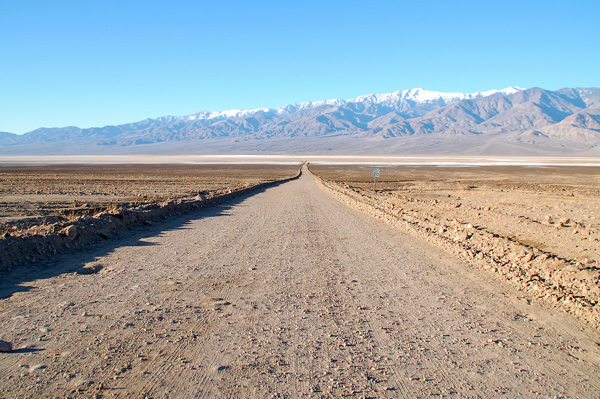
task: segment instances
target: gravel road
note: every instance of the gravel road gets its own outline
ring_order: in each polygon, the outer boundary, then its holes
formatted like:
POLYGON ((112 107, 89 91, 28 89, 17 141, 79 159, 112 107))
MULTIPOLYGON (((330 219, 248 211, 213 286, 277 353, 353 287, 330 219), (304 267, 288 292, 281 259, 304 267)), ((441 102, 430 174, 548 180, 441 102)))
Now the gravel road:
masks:
POLYGON ((56 258, 47 270, 20 270, 2 276, 0 288, 0 339, 14 343, 15 351, 0 354, 0 397, 103 397, 199 398, 348 397, 597 397, 600 390, 600 336, 571 317, 526 301, 514 290, 481 271, 470 269, 457 259, 340 203, 322 190, 307 171, 300 178, 212 208, 122 234, 86 252, 56 258), (73 274, 84 265, 104 267, 96 274, 73 274))

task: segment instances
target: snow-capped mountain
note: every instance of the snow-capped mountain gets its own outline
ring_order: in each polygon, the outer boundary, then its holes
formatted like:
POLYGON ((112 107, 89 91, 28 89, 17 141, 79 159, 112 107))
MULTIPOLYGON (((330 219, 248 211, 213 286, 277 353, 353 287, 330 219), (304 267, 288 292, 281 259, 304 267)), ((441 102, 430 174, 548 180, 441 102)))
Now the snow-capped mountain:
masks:
POLYGON ((277 115, 283 115, 311 108, 315 108, 323 106, 334 106, 338 107, 350 104, 365 103, 376 105, 381 105, 392 106, 404 103, 415 105, 433 103, 440 105, 447 105, 451 103, 463 100, 489 96, 497 93, 504 94, 513 94, 524 89, 517 87, 509 87, 502 90, 491 90, 483 92, 469 93, 447 93, 427 90, 420 88, 398 91, 391 93, 362 95, 354 99, 344 100, 338 99, 334 99, 311 102, 312 101, 290 104, 276 109, 264 108, 245 110, 236 109, 223 111, 204 111, 178 118, 182 120, 221 119, 225 119, 235 117, 247 117, 259 113, 273 113, 277 115))
POLYGON ((454 102, 488 96, 499 93, 504 95, 513 94, 524 89, 516 87, 509 87, 502 90, 492 90, 483 92, 469 93, 448 93, 425 90, 421 88, 399 91, 393 93, 381 94, 374 94, 364 95, 352 100, 348 100, 348 102, 361 103, 368 102, 372 104, 384 104, 388 105, 404 101, 416 104, 434 103, 447 105, 454 102))
POLYGON ((0 133, 0 154, 24 154, 191 153, 273 153, 426 155, 440 154, 513 155, 574 155, 600 156, 600 88, 569 88, 553 91, 536 88, 527 89, 509 87, 505 89, 471 93, 446 93, 416 89, 384 94, 370 94, 347 100, 328 100, 290 104, 276 109, 262 108, 249 110, 205 111, 183 117, 167 116, 123 125, 84 129, 73 127, 41 129, 22 135, 0 133))

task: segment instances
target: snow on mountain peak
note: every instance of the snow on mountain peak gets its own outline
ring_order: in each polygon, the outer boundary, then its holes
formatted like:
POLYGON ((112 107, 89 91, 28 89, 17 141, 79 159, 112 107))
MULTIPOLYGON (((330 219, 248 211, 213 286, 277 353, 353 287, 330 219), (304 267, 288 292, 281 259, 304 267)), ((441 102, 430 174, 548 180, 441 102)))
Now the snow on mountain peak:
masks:
POLYGON ((215 119, 225 119, 233 117, 243 117, 258 113, 259 112, 267 112, 271 110, 267 108, 257 108, 259 109, 244 110, 236 109, 221 111, 204 111, 193 114, 185 117, 185 119, 190 120, 215 119))
POLYGON ((375 93, 360 96, 354 99, 346 100, 335 99, 316 101, 310 101, 285 105, 285 106, 275 109, 265 108, 246 110, 235 109, 223 111, 204 111, 183 117, 181 119, 190 120, 226 119, 233 117, 246 117, 261 112, 273 112, 279 115, 287 114, 306 109, 315 108, 322 106, 342 106, 349 103, 358 103, 387 104, 392 105, 401 102, 407 102, 416 104, 433 103, 438 103, 444 105, 463 100, 489 96, 499 93, 506 95, 513 94, 524 89, 515 86, 511 86, 501 90, 491 90, 483 92, 467 93, 449 93, 426 90, 422 88, 416 88, 390 93, 375 93))
POLYGON ((426 90, 422 88, 416 88, 384 94, 372 94, 360 96, 352 100, 348 100, 348 102, 368 102, 376 104, 388 103, 393 102, 397 102, 402 100, 421 104, 425 103, 440 102, 446 104, 453 102, 480 97, 486 97, 498 93, 507 95, 515 93, 523 89, 516 87, 509 87, 502 90, 491 90, 483 92, 469 93, 449 93, 426 90))

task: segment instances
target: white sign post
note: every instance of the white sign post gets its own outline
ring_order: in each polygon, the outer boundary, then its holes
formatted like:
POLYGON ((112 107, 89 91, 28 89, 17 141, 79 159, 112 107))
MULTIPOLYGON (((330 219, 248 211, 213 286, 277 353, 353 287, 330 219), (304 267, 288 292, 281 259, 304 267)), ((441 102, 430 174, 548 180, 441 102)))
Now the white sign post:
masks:
POLYGON ((372 173, 374 178, 374 190, 376 190, 376 180, 380 175, 380 169, 378 168, 374 168, 372 173))

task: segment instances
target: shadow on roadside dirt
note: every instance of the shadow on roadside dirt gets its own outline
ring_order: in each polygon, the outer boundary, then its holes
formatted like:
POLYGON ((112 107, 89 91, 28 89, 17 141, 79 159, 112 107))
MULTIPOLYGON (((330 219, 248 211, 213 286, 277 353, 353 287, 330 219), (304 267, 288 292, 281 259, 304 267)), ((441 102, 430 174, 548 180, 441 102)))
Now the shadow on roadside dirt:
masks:
POLYGON ((261 187, 247 194, 228 200, 223 203, 173 216, 164 221, 156 222, 149 226, 143 225, 132 227, 126 227, 117 235, 106 240, 91 244, 86 248, 76 249, 71 252, 54 255, 50 258, 31 265, 25 265, 10 271, 0 272, 0 299, 10 298, 14 293, 31 291, 34 287, 28 283, 42 279, 46 279, 69 273, 75 273, 88 263, 107 255, 116 249, 123 246, 145 246, 156 245, 141 240, 159 235, 163 232, 184 229, 190 221, 204 218, 217 217, 225 217, 229 215, 228 211, 248 198, 284 183, 284 181, 275 183, 267 187, 261 187))

